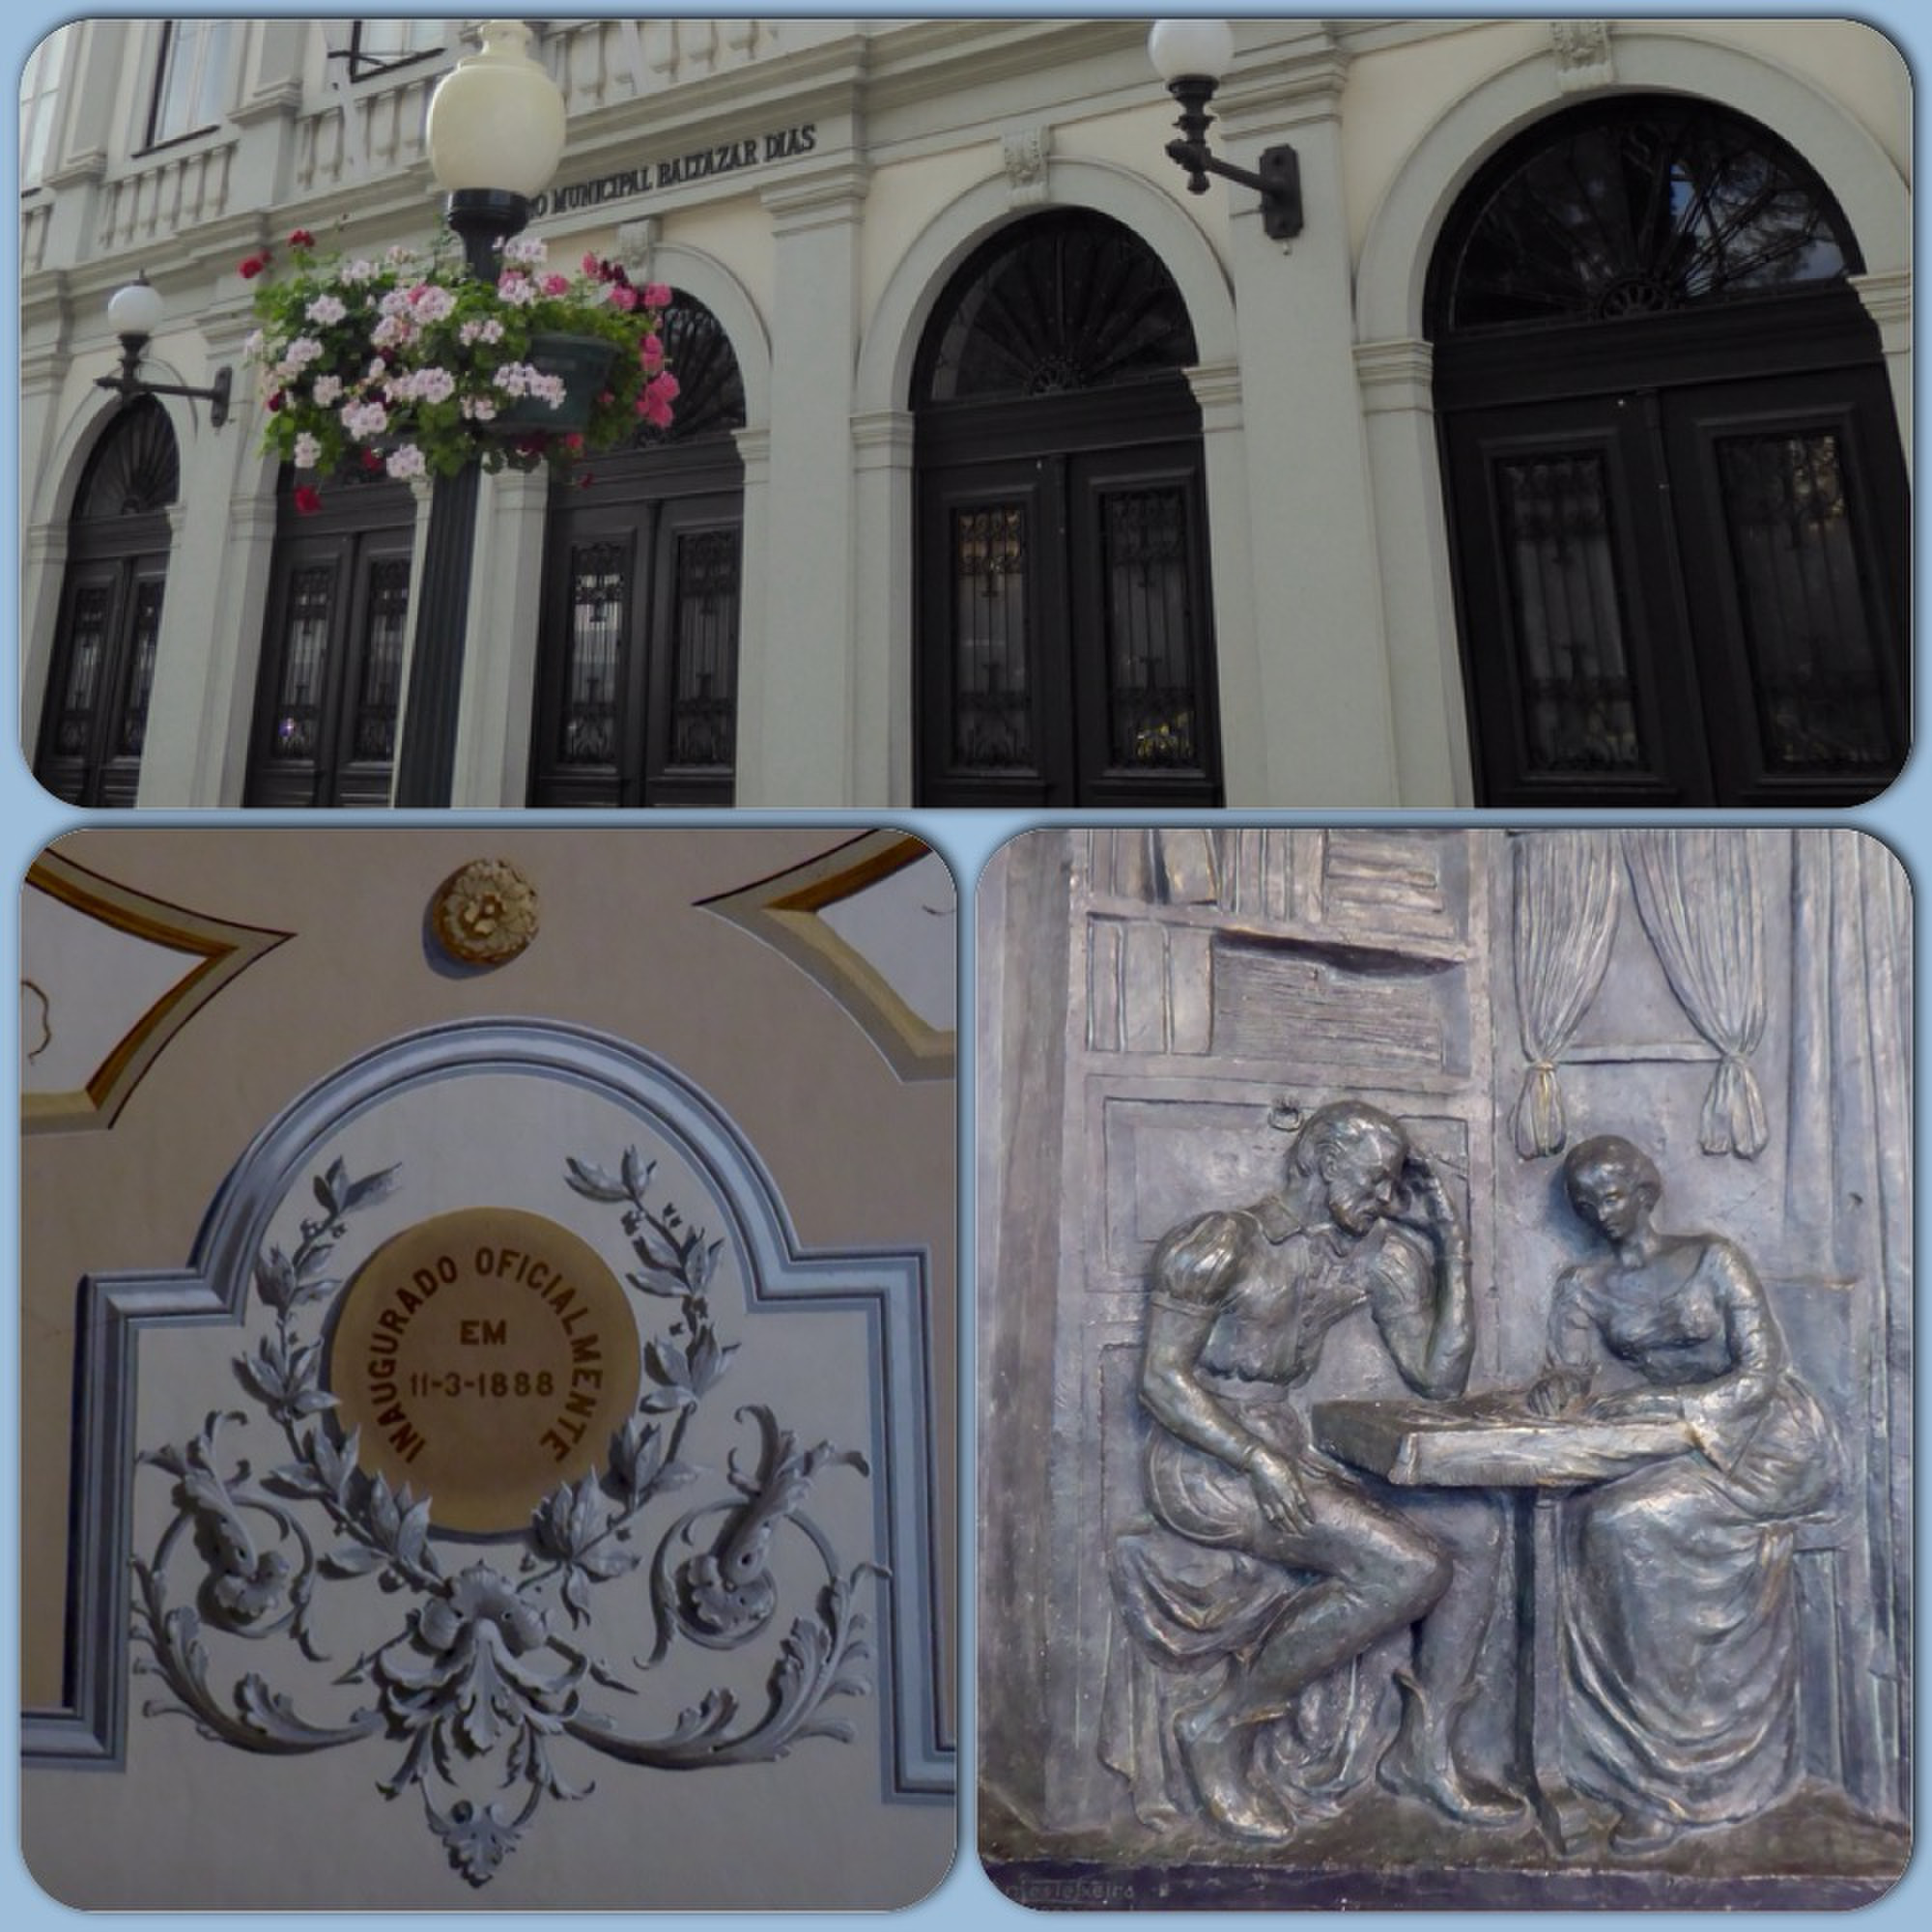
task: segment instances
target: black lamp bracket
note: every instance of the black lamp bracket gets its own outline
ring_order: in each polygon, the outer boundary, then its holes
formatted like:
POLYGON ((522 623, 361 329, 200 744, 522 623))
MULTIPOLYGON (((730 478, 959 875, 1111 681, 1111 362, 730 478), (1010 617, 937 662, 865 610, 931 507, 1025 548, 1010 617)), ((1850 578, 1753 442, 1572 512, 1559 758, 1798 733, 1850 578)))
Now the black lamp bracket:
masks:
POLYGON ((232 365, 224 365, 216 371, 212 384, 206 387, 146 382, 138 372, 149 339, 146 335, 122 334, 122 364, 116 374, 96 379, 96 385, 119 395, 127 403, 143 396, 174 396, 208 401, 211 426, 216 430, 224 426, 229 417, 233 379, 232 365))
POLYGON ((1223 161, 1211 153, 1208 136, 1214 118, 1207 110, 1217 82, 1206 76, 1184 76, 1170 83, 1169 90, 1183 110, 1176 123, 1180 137, 1166 144, 1167 155, 1189 175, 1188 190, 1196 194, 1207 193, 1210 175, 1254 189, 1259 195, 1264 232, 1270 240, 1288 242, 1301 234, 1304 224, 1298 156, 1292 146, 1285 144, 1269 148, 1261 155, 1259 172, 1223 161))
POLYGON ((495 282, 500 272, 500 250, 503 243, 522 231, 529 217, 531 204, 527 197, 508 190, 482 188, 467 188, 450 191, 446 204, 446 223, 463 242, 467 268, 474 279, 495 282))

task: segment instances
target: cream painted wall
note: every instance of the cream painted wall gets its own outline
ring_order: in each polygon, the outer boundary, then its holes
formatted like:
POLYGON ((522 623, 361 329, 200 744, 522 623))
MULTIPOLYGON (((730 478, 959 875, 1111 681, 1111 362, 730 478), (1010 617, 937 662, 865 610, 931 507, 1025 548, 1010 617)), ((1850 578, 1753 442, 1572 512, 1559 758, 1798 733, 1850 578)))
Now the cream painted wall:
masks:
MULTIPOLYGON (((925 1245, 931 1259, 942 1602, 955 1600, 955 1087, 950 1079, 901 1082, 857 1022, 817 983, 773 949, 696 903, 799 866, 845 841, 836 830, 545 831, 502 825, 452 831, 101 830, 61 840, 62 857, 157 898, 294 935, 229 983, 162 1051, 110 1131, 28 1135, 22 1152, 23 1697, 31 1707, 60 1698, 74 1291, 84 1273, 182 1265, 214 1192, 251 1137, 299 1093, 356 1054, 409 1030, 466 1017, 541 1017, 579 1023, 630 1040, 674 1065, 731 1118, 767 1167, 806 1248, 925 1245), (496 971, 456 973, 425 950, 425 911, 439 884, 460 865, 479 857, 509 858, 536 885, 542 928, 526 953, 496 971)), ((372 1788, 391 1768, 382 1749, 329 1754, 355 1764, 271 1766, 200 1740, 185 1722, 134 1722, 128 1775, 34 1771, 24 1778, 29 1862, 57 1894, 78 1904, 466 1904, 640 1903, 639 1855, 664 1860, 658 1904, 907 1904, 939 1879, 952 1853, 953 1820, 946 1804, 879 1804, 875 1698, 858 1706, 862 1743, 781 1765, 668 1780, 681 1803, 653 1827, 667 1779, 604 1765, 608 1794, 581 1805, 547 1804, 538 1830, 480 1899, 447 1872, 412 1799, 388 1806, 372 1788), (355 1825, 357 1856, 290 1842, 310 1797, 355 1825), (226 1847, 206 1824, 232 1810, 263 1824, 226 1847), (202 1819, 192 1835, 171 1807, 190 1784, 202 1819)), ((181 1439, 219 1399, 234 1330, 205 1345, 176 1330, 144 1341, 143 1410, 161 1439, 181 1439)), ((833 1434, 851 1410, 848 1389, 836 1415, 800 1424, 833 1434)))

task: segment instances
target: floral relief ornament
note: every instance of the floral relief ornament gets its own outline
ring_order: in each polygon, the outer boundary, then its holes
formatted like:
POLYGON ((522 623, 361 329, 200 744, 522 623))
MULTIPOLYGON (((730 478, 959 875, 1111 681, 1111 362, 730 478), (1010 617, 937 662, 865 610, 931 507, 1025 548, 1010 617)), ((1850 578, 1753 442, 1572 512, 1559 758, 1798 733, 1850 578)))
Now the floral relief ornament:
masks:
POLYGON ((287 274, 268 248, 240 262, 241 276, 258 282, 253 303, 258 326, 244 347, 265 413, 262 449, 294 467, 298 510, 316 511, 324 483, 360 473, 410 479, 453 475, 473 461, 487 469, 576 469, 587 455, 624 443, 642 422, 668 427, 679 385, 667 362, 662 325, 672 292, 662 284, 634 285, 623 267, 587 253, 574 273, 553 270, 542 240, 520 236, 504 243, 495 280, 471 276, 457 238, 445 229, 427 251, 398 245, 373 257, 322 252, 312 232, 298 227, 286 239, 287 274), (578 427, 563 372, 546 364, 556 337, 609 349, 609 364, 578 427))
POLYGON ((301 1755, 386 1737, 403 1753, 378 1790, 391 1801, 413 1789, 454 1869, 476 1888, 491 1881, 547 1800, 580 1801, 594 1787, 568 1779, 558 1755, 586 1750, 630 1767, 684 1771, 782 1758, 808 1739, 851 1743, 855 1726, 824 1709, 831 1699, 870 1695, 868 1619, 855 1605, 862 1585, 890 1572, 868 1559, 848 1566, 806 1510, 816 1477, 838 1467, 870 1475, 864 1456, 822 1441, 808 1449, 760 1403, 734 1409, 758 1445, 748 1463, 735 1450, 707 1496, 651 1539, 642 1533, 650 1508, 680 1489, 704 1494, 708 1471, 684 1458, 691 1427, 730 1370, 737 1346, 720 1339, 708 1295, 723 1246, 654 1189, 655 1165, 630 1148, 613 1173, 569 1158, 563 1181, 580 1196, 617 1207, 636 1263, 625 1281, 663 1325, 644 1348, 642 1392, 597 1471, 558 1486, 511 1543, 517 1567, 458 1544, 455 1562, 432 1520, 432 1500, 358 1465, 358 1434, 333 1425, 324 1339, 341 1282, 327 1266, 357 1210, 396 1191, 397 1168, 354 1179, 340 1159, 312 1181, 320 1212, 303 1219, 293 1254, 270 1243, 254 1264, 253 1293, 272 1325, 233 1366, 251 1406, 277 1431, 286 1459, 262 1476, 225 1448, 224 1432, 257 1419, 248 1409, 211 1414, 195 1437, 138 1457, 173 1479, 172 1513, 149 1555, 133 1561, 135 1670, 166 1685, 144 1714, 186 1716, 204 1737, 260 1755, 301 1755), (331 1662, 318 1629, 325 1607, 368 1580, 405 1605, 393 1633, 332 1674, 368 1696, 339 1721, 317 1721, 260 1669, 243 1672, 226 1696, 214 1686, 214 1655, 239 1642, 290 1646, 312 1665, 331 1662), (744 1712, 731 1689, 710 1689, 661 1731, 633 1734, 591 1701, 599 1688, 635 1699, 680 1638, 710 1652, 745 1649, 766 1634, 788 1598, 795 1613, 774 1647, 761 1711, 744 1712), (784 1531, 818 1582, 809 1589, 796 1563, 774 1567, 773 1548, 784 1531), (631 1642, 627 1668, 587 1646, 612 1634, 631 1642), (470 1796, 465 1779, 495 1770, 498 1797, 470 1796))
POLYGON ((442 883, 432 905, 431 923, 439 943, 449 955, 469 965, 504 964, 524 952, 537 932, 539 912, 536 891, 526 876, 507 860, 479 860, 464 866, 442 883))

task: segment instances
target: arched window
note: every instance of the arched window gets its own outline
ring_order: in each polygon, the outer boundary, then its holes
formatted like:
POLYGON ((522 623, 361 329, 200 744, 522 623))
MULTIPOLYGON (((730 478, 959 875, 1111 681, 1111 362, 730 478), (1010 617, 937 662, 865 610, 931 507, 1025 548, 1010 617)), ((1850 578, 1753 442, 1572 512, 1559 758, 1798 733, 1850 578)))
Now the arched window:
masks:
POLYGON ((1138 236, 1106 216, 1071 210, 1037 215, 1001 231, 963 264, 939 299, 920 349, 914 385, 918 492, 918 795, 931 805, 1179 805, 1219 803, 1220 786, 1200 412, 1183 373, 1197 356, 1191 326, 1175 280, 1138 236))
POLYGON ((1861 265, 1856 239, 1815 171, 1772 132, 1728 110, 1692 99, 1641 97, 1583 105, 1550 117, 1510 143, 1477 175, 1453 211, 1433 260, 1429 299, 1463 649, 1484 803, 1836 804, 1871 797, 1893 778, 1906 753, 1906 505, 1902 452, 1875 327, 1845 279, 1861 265))
POLYGON ((261 660, 245 802, 253 807, 380 807, 389 804, 408 617, 416 504, 408 485, 377 474, 366 480, 341 480, 324 490, 321 509, 306 515, 295 508, 292 470, 280 477, 274 556, 261 660))
POLYGON ((137 400, 119 411, 87 462, 70 524, 69 556, 36 764, 37 777, 55 795, 79 806, 126 807, 135 803, 158 640, 172 535, 168 511, 180 493, 179 446, 163 408, 153 400, 137 400))
POLYGON ((553 490, 549 519, 529 794, 531 805, 571 807, 730 805, 734 791, 744 469, 733 434, 747 420, 743 381, 726 334, 709 309, 681 292, 664 319, 667 358, 680 384, 672 424, 666 432, 642 425, 629 449, 594 460, 586 477, 553 490))

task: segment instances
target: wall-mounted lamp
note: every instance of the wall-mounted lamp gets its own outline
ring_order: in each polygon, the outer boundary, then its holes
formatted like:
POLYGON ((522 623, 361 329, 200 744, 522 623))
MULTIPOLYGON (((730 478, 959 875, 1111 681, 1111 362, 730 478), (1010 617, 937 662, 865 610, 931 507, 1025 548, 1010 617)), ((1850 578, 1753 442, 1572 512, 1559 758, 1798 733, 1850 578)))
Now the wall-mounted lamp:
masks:
POLYGON ((1189 175, 1189 192, 1207 193, 1209 174, 1254 188, 1259 193, 1264 232, 1271 240, 1288 241, 1302 233, 1303 221, 1298 157, 1293 146, 1279 145, 1262 153, 1259 172, 1236 167, 1214 156, 1208 146, 1208 131, 1214 118, 1206 110, 1234 57, 1233 31, 1225 21, 1201 18, 1157 20, 1150 36, 1148 53, 1182 111, 1176 124, 1181 137, 1167 144, 1166 154, 1189 175))
POLYGON ((140 396, 170 395, 209 401, 211 427, 219 430, 228 418, 233 374, 231 365, 217 369, 213 384, 207 388, 147 382, 138 373, 148 343, 166 313, 162 298, 141 272, 133 282, 118 290, 107 302, 107 317, 122 345, 122 365, 116 374, 96 379, 97 386, 113 391, 128 402, 140 396))

